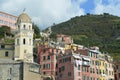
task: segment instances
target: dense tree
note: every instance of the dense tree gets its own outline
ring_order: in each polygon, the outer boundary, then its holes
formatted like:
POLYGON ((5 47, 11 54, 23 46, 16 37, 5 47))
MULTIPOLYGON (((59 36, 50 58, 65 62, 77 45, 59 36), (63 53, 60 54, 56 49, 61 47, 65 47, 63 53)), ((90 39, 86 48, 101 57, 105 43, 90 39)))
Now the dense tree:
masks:
POLYGON ((0 29, 0 38, 2 38, 6 36, 4 35, 8 35, 11 36, 9 35, 14 36, 11 34, 11 30, 10 27, 6 26, 1 26, 0 29))
POLYGON ((40 31, 39 27, 35 24, 33 23, 34 35, 34 40, 36 38, 40 38, 40 31))

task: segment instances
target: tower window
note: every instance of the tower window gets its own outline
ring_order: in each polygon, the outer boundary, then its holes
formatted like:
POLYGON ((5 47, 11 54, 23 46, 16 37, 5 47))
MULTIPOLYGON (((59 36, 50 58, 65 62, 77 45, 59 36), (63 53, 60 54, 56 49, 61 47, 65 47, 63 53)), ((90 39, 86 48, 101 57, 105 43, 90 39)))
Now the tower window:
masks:
POLYGON ((5 52, 5 57, 8 57, 8 51, 5 52))
POLYGON ((23 40, 23 44, 26 44, 25 37, 23 40))
POLYGON ((31 27, 29 24, 29 29, 30 31, 31 27))
POLYGON ((31 46, 31 39, 29 39, 29 43, 31 46))
POLYGON ((26 25, 23 25, 23 28, 26 29, 26 25))
POLYGON ((27 50, 24 50, 24 53, 27 53, 27 50))
POLYGON ((12 68, 10 68, 10 75, 12 72, 12 68))
POLYGON ((19 45, 19 39, 17 39, 17 45, 19 45))

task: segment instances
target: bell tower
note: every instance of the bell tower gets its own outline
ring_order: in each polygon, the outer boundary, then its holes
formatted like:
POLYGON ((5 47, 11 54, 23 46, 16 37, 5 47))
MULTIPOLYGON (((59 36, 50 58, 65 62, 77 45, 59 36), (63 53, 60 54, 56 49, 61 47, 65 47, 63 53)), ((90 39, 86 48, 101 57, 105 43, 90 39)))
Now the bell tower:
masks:
POLYGON ((25 62, 33 62, 33 34, 34 32, 32 28, 32 22, 30 18, 25 12, 24 10, 23 12, 18 18, 16 23, 16 27, 15 42, 15 54, 14 59, 17 60, 21 60, 25 62))

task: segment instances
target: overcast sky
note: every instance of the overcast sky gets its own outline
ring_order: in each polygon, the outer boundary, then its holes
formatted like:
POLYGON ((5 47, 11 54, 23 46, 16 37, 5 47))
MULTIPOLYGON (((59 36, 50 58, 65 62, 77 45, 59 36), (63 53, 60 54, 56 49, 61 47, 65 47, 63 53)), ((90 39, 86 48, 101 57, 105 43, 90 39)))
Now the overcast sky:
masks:
POLYGON ((31 17, 32 21, 40 27, 40 29, 45 29, 45 28, 50 26, 54 23, 58 24, 59 23, 66 21, 73 17, 83 15, 87 13, 97 14, 101 14, 105 12, 108 13, 115 15, 120 16, 120 0, 0 0, 0 11, 1 11, 12 14, 18 16, 22 13, 23 9, 26 8, 26 10, 27 14, 31 17))

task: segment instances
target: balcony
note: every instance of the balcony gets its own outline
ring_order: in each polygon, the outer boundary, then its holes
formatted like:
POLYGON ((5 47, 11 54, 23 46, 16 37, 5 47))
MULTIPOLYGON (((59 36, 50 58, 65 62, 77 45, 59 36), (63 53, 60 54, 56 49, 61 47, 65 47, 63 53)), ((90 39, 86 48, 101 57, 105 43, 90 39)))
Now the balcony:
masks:
POLYGON ((83 60, 82 65, 86 66, 90 66, 90 62, 84 61, 83 60))

